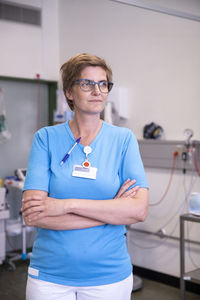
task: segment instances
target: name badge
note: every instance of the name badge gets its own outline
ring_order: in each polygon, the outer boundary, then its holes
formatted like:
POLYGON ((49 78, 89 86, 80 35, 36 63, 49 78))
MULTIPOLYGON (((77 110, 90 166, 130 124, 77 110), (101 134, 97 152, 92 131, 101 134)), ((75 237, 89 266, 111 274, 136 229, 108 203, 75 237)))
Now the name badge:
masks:
POLYGON ((97 168, 93 167, 89 167, 89 168, 84 167, 81 165, 74 165, 73 168, 72 176, 77 177, 79 177, 91 179, 96 179, 97 168))

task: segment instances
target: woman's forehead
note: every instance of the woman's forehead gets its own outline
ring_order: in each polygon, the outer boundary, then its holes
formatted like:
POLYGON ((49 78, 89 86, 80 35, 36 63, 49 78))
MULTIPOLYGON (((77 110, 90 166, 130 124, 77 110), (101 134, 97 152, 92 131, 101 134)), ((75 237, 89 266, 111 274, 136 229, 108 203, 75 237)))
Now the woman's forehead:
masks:
POLYGON ((80 76, 79 78, 81 79, 82 78, 94 80, 105 80, 107 79, 107 75, 105 70, 102 67, 98 66, 88 66, 86 67, 81 71, 80 76))

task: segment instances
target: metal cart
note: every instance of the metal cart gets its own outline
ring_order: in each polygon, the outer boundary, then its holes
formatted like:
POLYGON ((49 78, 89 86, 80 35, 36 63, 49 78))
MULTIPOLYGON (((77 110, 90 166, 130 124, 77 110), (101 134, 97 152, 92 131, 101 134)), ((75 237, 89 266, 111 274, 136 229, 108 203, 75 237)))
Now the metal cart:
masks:
POLYGON ((200 217, 190 214, 185 214, 180 216, 180 280, 181 296, 181 300, 185 300, 185 285, 186 285, 185 281, 191 281, 200 284, 200 268, 196 269, 192 271, 188 272, 185 271, 185 236, 184 238, 185 232, 184 227, 185 221, 200 223, 200 217))

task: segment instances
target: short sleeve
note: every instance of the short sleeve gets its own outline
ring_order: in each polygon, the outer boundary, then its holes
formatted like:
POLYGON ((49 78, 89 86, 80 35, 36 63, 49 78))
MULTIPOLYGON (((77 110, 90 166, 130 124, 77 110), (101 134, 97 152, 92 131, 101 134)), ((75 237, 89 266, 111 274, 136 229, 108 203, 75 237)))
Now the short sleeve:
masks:
POLYGON ((35 133, 30 153, 28 164, 27 172, 24 186, 23 190, 27 190, 32 189, 38 190, 49 191, 50 167, 50 162, 48 142, 48 136, 47 132, 44 127, 43 129, 42 129, 35 133))
POLYGON ((123 147, 122 158, 120 169, 120 174, 121 184, 123 184, 125 180, 129 179, 128 178, 137 180, 135 185, 142 187, 148 188, 148 184, 147 182, 143 164, 140 154, 138 143, 136 138, 134 134, 129 130, 123 147))

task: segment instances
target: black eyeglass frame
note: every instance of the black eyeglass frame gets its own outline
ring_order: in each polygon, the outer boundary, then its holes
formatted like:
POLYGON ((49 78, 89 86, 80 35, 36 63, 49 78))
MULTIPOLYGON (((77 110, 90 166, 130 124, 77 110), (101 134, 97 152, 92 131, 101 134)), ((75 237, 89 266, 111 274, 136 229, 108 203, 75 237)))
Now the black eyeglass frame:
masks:
POLYGON ((73 81, 73 85, 74 83, 78 83, 81 90, 85 91, 85 92, 94 90, 96 84, 97 84, 99 89, 101 93, 105 93, 106 94, 110 92, 114 84, 115 83, 104 80, 97 82, 93 80, 87 79, 83 78, 85 79, 78 79, 73 81), (83 81, 89 81, 87 82, 93 85, 92 89, 88 90, 87 91, 82 88, 80 84, 83 81), (101 91, 101 84, 105 83, 105 81, 108 85, 108 91, 106 92, 101 91))

